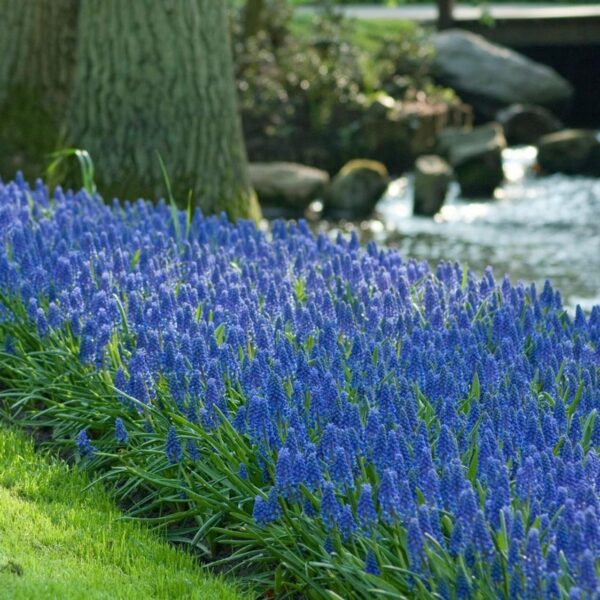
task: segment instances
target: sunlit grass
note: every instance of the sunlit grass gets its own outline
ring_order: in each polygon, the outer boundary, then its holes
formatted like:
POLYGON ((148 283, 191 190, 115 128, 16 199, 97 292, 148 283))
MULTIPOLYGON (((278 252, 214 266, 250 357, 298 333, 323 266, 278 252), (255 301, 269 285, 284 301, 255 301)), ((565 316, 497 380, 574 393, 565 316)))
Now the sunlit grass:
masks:
POLYGON ((41 600, 50 599, 166 599, 185 598, 234 600, 243 597, 222 580, 204 575, 192 557, 159 540, 156 535, 134 523, 120 520, 121 515, 105 492, 97 485, 85 491, 88 482, 85 476, 58 460, 36 455, 32 445, 25 437, 8 429, 0 428, 0 570, 0 598, 41 600))
MULTIPOLYGON (((369 52, 374 52, 378 51, 390 36, 401 36, 413 33, 418 26, 415 22, 399 19, 350 19, 351 40, 360 48, 369 52)), ((291 26, 292 32, 298 35, 310 35, 311 23, 315 16, 308 14, 295 14, 291 26)))

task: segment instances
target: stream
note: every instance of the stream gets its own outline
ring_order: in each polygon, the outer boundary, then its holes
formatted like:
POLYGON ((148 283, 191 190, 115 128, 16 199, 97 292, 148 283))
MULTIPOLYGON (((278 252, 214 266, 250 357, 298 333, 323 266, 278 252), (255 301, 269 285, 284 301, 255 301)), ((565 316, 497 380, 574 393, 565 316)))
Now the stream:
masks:
POLYGON ((372 239, 382 245, 398 248, 403 256, 428 261, 434 265, 441 260, 457 261, 480 273, 491 264, 497 281, 507 272, 512 281, 535 282, 541 286, 547 278, 561 292, 565 305, 571 309, 578 303, 588 312, 594 304, 600 304, 600 179, 556 175, 540 177, 532 173, 537 151, 534 147, 507 148, 503 153, 506 181, 496 192, 496 199, 477 201, 461 199, 458 184, 452 184, 444 207, 434 219, 412 216, 412 176, 408 175, 392 182, 377 208, 379 217, 357 224, 347 224, 341 227, 345 232, 359 227, 363 242, 372 239))

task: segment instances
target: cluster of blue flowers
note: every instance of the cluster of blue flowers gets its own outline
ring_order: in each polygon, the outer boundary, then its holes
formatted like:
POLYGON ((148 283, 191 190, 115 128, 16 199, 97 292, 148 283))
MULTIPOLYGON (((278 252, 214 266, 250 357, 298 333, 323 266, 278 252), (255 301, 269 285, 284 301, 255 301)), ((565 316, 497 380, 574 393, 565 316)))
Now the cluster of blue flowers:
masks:
MULTIPOLYGON (((302 511, 325 531, 322 545, 333 553, 338 542, 351 549, 359 539, 400 539, 407 552, 395 564, 427 582, 435 573, 433 557, 444 553, 457 565, 453 590, 444 583, 435 589, 444 598, 476 596, 480 577, 501 597, 520 598, 592 597, 599 592, 596 566, 600 557, 600 417, 600 308, 568 315, 556 290, 495 281, 490 269, 480 279, 456 265, 441 263, 436 270, 371 244, 362 250, 356 238, 313 236, 305 224, 274 223, 271 234, 260 233, 249 221, 232 225, 224 219, 179 215, 176 223, 168 205, 142 202, 108 205, 83 193, 49 193, 40 182, 33 190, 19 180, 0 186, 0 293, 19 298, 42 339, 62 331, 79 340, 79 359, 94 369, 110 371, 126 405, 143 420, 143 405, 160 406, 162 389, 168 389, 174 411, 207 430, 217 430, 226 419, 254 450, 255 465, 238 464, 240 476, 254 478, 264 492, 254 500, 254 519, 262 528, 281 519, 285 506, 302 511)), ((192 440, 185 444, 173 425, 164 440, 165 461, 174 466, 203 459, 192 440)), ((392 558, 371 550, 361 556, 366 574, 385 577, 392 558)), ((114 446, 127 447, 129 436, 122 419, 116 421, 114 446)), ((85 432, 77 439, 83 455, 95 451, 85 432)), ((1 319, 15 318, 4 308, 1 319)))

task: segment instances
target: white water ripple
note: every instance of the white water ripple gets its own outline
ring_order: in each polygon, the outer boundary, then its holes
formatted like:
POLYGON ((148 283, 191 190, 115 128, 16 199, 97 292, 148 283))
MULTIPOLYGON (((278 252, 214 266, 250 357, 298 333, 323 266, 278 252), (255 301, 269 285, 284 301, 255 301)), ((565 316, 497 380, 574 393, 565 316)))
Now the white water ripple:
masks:
POLYGON ((467 264, 480 273, 489 264, 498 278, 508 273, 512 280, 536 281, 541 285, 547 278, 560 290, 567 305, 580 304, 588 310, 595 304, 600 304, 600 179, 554 175, 540 178, 531 171, 537 152, 533 147, 508 148, 504 153, 505 184, 497 190, 495 200, 461 200, 457 184, 453 184, 445 205, 435 219, 412 216, 412 176, 407 176, 393 182, 377 208, 382 220, 362 225, 368 236, 388 245, 399 247, 404 255, 436 262, 443 259, 467 264))

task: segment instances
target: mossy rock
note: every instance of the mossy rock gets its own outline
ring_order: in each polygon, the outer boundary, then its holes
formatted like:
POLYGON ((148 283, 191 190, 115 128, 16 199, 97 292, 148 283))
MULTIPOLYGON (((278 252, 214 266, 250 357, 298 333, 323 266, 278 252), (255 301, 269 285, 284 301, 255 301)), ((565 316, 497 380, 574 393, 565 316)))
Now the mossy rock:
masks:
POLYGON ((438 144, 445 154, 454 171, 461 188, 462 195, 466 197, 491 197, 504 178, 502 159, 502 152, 506 145, 506 141, 501 126, 495 123, 491 123, 476 128, 471 131, 459 130, 453 130, 443 133, 440 137, 438 144))
POLYGON ((310 203, 318 198, 321 198, 330 178, 327 172, 322 170, 296 163, 286 162, 263 162, 249 164, 250 181, 258 196, 265 216, 295 218, 303 216, 310 203))
POLYGON ((454 169, 457 180, 460 185, 462 196, 469 198, 485 198, 492 197, 495 189, 501 184, 504 178, 501 155, 494 153, 487 153, 473 158, 462 163, 454 169))
POLYGON ((413 201, 413 211, 415 215, 430 216, 434 215, 442 208, 452 177, 452 169, 448 163, 440 157, 435 155, 426 155, 418 158, 415 164, 414 194, 413 201))
POLYGON ((542 136, 561 130, 563 126, 561 122, 552 112, 542 106, 514 104, 498 112, 495 118, 502 125, 508 145, 525 145, 536 144, 542 136))
POLYGON ((543 136, 538 143, 538 164, 544 173, 562 173, 570 175, 600 175, 600 144, 594 131, 570 129, 543 136))
POLYGON ((356 159, 347 163, 334 178, 325 196, 324 212, 326 216, 337 219, 357 219, 366 217, 372 213, 377 203, 385 191, 389 183, 389 176, 386 166, 377 161, 362 159, 356 159))

